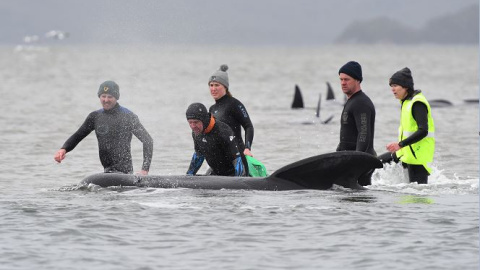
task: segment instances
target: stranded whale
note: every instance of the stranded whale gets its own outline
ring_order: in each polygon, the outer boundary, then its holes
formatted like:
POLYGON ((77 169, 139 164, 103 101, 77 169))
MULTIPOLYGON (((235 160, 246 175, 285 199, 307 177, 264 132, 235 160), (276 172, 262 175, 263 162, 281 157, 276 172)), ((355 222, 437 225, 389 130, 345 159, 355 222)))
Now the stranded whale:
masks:
POLYGON ((215 189, 271 190, 273 191, 307 189, 316 189, 323 190, 331 188, 334 184, 353 189, 364 189, 358 183, 359 176, 366 172, 376 168, 382 168, 382 164, 380 160, 374 156, 366 153, 354 151, 343 151, 319 155, 304 159, 285 166, 277 170, 272 174, 267 177, 238 177, 216 176, 200 176, 178 175, 173 176, 167 175, 163 176, 155 175, 142 176, 129 174, 103 173, 95 174, 87 177, 79 184, 84 185, 95 184, 103 187, 116 186, 128 186, 166 188, 215 189))

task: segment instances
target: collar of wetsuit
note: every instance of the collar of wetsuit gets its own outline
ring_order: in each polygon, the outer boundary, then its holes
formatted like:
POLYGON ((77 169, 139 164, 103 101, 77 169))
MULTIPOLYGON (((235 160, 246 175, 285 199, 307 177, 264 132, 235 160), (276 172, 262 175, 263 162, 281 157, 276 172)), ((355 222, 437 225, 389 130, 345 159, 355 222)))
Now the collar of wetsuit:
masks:
POLYGON ((211 132, 211 131, 215 125, 215 117, 214 119, 213 114, 210 118, 210 120, 208 126, 204 129, 204 133, 206 134, 210 132, 211 132))
POLYGON ((219 103, 227 99, 228 98, 228 94, 226 93, 225 95, 220 98, 214 101, 217 103, 219 103))
POLYGON ((117 103, 112 109, 108 110, 104 110, 105 113, 109 113, 110 114, 114 113, 118 111, 120 107, 119 103, 117 103))

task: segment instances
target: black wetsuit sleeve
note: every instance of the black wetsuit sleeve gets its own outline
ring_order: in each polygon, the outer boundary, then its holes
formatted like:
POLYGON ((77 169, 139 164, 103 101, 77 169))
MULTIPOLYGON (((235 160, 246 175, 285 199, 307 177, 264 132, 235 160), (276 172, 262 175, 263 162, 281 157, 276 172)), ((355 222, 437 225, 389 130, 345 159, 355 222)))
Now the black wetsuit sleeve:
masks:
POLYGON ((199 147, 196 140, 195 141, 195 136, 193 132, 192 131, 192 136, 194 144, 194 152, 188 169, 186 174, 189 175, 196 175, 196 174, 201 167, 205 159, 204 155, 201 154, 199 150, 199 147))
POLYGON ((254 133, 254 128, 252 122, 246 109, 244 105, 240 102, 239 101, 236 107, 237 108, 234 112, 235 117, 244 129, 245 131, 245 148, 251 149, 253 143, 254 133))
POLYGON ((418 130, 416 131, 411 135, 407 138, 400 142, 399 143, 400 146, 403 147, 410 145, 419 141, 424 138, 428 135, 428 111, 427 107, 424 103, 420 102, 415 102, 412 107, 412 115, 416 122, 417 122, 418 130))
POLYGON ((251 150, 252 144, 253 144, 254 130, 253 125, 250 120, 249 125, 243 126, 245 130, 245 147, 250 150, 251 150))
POLYGON ((367 152, 370 148, 374 148, 369 144, 372 140, 371 138, 375 132, 372 130, 373 124, 369 122, 371 122, 372 116, 372 111, 362 106, 357 106, 357 112, 354 113, 355 117, 355 124, 358 131, 358 134, 356 146, 356 151, 367 152))
POLYGON ((205 158, 204 157, 203 155, 199 154, 196 152, 195 151, 192 157, 191 162, 186 174, 189 175, 196 175, 196 174, 201 167, 205 158))
POLYGON ((66 152, 70 152, 72 150, 87 136, 94 130, 95 122, 95 112, 93 112, 89 114, 84 122, 76 132, 71 136, 67 140, 61 148, 66 150, 66 152))
POLYGON ((237 157, 233 162, 233 167, 234 165, 235 171, 234 176, 245 176, 245 170, 242 158, 241 157, 237 157))
POLYGON ((134 128, 132 132, 143 144, 143 159, 142 170, 147 171, 149 171, 150 165, 152 160, 153 152, 153 139, 144 127, 140 122, 137 116, 135 115, 133 120, 134 122, 134 128))

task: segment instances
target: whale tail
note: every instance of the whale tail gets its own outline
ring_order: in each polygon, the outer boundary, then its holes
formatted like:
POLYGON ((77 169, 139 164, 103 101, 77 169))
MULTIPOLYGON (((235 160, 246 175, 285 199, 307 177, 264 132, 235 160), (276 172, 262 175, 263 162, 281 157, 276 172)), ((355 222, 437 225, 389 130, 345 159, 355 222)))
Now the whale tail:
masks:
MULTIPOLYGON (((320 119, 321 102, 322 97, 320 93, 319 98, 317 105, 316 112, 316 117, 320 119)), ((329 123, 333 118, 334 116, 333 114, 331 115, 326 119, 322 121, 321 119, 320 123, 322 124, 326 124, 329 123)))

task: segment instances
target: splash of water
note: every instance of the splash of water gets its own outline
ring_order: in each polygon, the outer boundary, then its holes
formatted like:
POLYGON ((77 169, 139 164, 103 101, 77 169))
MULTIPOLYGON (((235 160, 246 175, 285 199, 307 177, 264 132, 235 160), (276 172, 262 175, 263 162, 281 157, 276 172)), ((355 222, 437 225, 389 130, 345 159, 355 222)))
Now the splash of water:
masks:
POLYGON ((432 172, 428 179, 428 184, 409 183, 408 172, 400 163, 388 163, 381 169, 376 170, 372 176, 372 185, 368 188, 376 190, 381 190, 420 195, 458 194, 477 194, 479 179, 461 179, 456 175, 449 177, 435 164, 432 165, 432 172))

